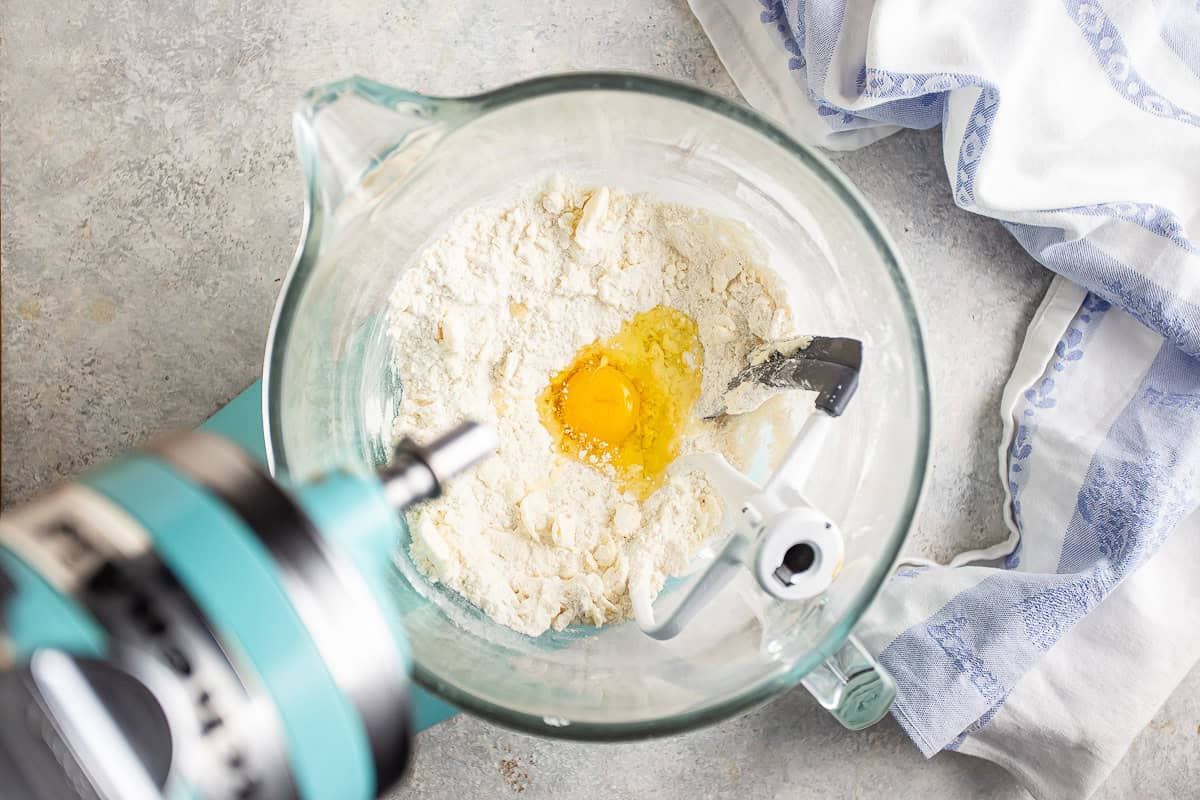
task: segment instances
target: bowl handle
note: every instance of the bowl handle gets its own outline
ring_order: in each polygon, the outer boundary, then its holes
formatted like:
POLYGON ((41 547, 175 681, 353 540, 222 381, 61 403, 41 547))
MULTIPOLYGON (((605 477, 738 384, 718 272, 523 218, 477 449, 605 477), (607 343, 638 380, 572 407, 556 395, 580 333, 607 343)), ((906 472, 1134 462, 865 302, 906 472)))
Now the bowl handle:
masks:
POLYGON ((394 181, 408 176, 447 134, 479 113, 475 103, 465 100, 424 96, 358 77, 354 77, 310 90, 292 119, 301 163, 309 188, 309 202, 328 214, 361 188, 369 187, 377 194, 394 181))
POLYGON ((838 650, 803 678, 802 684, 842 725, 851 730, 861 730, 874 724, 885 716, 896 696, 896 683, 888 672, 874 659, 854 636, 849 636, 838 650))

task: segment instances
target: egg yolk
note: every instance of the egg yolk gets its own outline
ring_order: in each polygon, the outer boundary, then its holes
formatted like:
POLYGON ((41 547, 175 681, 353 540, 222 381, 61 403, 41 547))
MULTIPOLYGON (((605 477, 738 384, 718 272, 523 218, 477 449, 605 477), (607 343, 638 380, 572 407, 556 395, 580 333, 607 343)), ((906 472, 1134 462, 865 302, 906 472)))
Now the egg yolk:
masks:
POLYGON ((563 422, 573 430, 611 445, 619 444, 632 433, 636 425, 640 403, 639 394, 633 383, 620 369, 606 363, 592 367, 584 366, 572 373, 563 384, 561 412, 563 422))
POLYGON ((561 453, 610 475, 622 489, 644 500, 660 485, 663 473, 678 454, 680 438, 693 416, 691 411, 700 394, 702 353, 696 323, 682 311, 659 305, 628 320, 614 336, 582 347, 568 366, 553 377, 538 402, 543 424, 555 438, 561 453))

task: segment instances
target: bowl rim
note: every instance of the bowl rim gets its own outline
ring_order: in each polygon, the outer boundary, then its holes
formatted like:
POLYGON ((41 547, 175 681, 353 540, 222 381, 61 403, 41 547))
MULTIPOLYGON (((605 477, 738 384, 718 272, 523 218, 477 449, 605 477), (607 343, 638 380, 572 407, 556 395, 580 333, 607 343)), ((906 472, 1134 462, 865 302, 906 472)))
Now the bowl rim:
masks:
MULTIPOLYGON (((498 705, 444 680, 413 659, 412 676, 417 684, 453 705, 508 728, 566 739, 615 741, 640 739, 682 732, 732 717, 787 691, 840 648, 881 589, 909 533, 926 489, 932 429, 931 388, 922 326, 910 277, 896 246, 866 199, 828 158, 793 138, 765 116, 742 104, 685 83, 637 73, 599 71, 539 76, 466 97, 422 97, 356 76, 310 93, 310 97, 335 87, 374 97, 393 93, 398 100, 411 102, 415 98, 458 105, 476 111, 466 121, 517 103, 550 95, 586 92, 626 92, 685 102, 749 127, 798 159, 839 198, 860 224, 875 247, 901 302, 917 380, 917 452, 906 497, 877 562, 838 620, 807 654, 789 669, 712 704, 654 719, 614 722, 562 721, 498 705)), ((295 319, 295 310, 317 263, 323 219, 312 168, 314 156, 298 133, 298 152, 305 173, 305 209, 299 244, 292 264, 282 284, 268 335, 263 372, 263 425, 268 464, 272 474, 287 473, 288 461, 278 414, 283 388, 278 376, 295 319)))

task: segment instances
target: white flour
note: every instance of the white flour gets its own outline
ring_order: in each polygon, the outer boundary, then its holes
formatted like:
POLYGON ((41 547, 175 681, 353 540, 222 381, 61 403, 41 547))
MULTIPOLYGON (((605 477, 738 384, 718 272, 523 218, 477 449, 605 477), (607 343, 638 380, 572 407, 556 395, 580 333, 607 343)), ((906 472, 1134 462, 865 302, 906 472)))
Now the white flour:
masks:
MULTIPOLYGON (((412 560, 423 574, 456 590, 498 622, 530 635, 576 623, 598 625, 630 617, 629 576, 647 570, 656 593, 668 575, 681 573, 706 539, 721 531, 722 501, 701 474, 672 465, 663 486, 642 503, 620 491, 610 476, 560 455, 535 406, 551 375, 568 365, 580 347, 611 335, 636 314, 662 304, 684 311, 697 322, 704 354, 700 408, 712 405, 757 344, 796 335, 784 289, 767 269, 763 247, 744 226, 703 212, 608 188, 584 190, 556 182, 505 207, 471 210, 453 223, 402 276, 392 296, 390 316, 395 362, 405 384, 394 433, 439 431, 466 417, 495 427, 499 451, 474 472, 455 480, 443 497, 409 514, 412 560)), ((685 433, 681 453, 718 452, 744 467, 764 423, 773 425, 785 447, 795 429, 797 397, 780 398, 747 415, 697 423, 685 433)))

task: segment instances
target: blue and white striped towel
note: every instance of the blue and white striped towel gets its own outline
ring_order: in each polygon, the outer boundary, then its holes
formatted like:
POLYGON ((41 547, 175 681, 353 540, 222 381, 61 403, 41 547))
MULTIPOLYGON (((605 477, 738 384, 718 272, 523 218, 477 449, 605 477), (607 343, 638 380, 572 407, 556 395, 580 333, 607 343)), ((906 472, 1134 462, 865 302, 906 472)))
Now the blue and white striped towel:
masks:
POLYGON ((1008 493, 1008 542, 987 551, 962 555, 949 566, 904 567, 889 584, 859 633, 896 677, 901 691, 893 713, 926 756, 949 748, 1001 762, 1039 798, 1087 797, 1095 790, 1200 655, 1200 586, 1193 577, 1200 558, 1200 291, 1200 3, 1181 0, 690 0, 693 9, 747 100, 813 143, 840 150, 866 145, 900 128, 942 127, 949 186, 961 208, 999 219, 1034 257, 1059 274, 1033 322, 1001 404, 1007 431, 1000 452, 1000 472, 1008 493))

